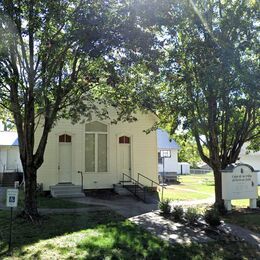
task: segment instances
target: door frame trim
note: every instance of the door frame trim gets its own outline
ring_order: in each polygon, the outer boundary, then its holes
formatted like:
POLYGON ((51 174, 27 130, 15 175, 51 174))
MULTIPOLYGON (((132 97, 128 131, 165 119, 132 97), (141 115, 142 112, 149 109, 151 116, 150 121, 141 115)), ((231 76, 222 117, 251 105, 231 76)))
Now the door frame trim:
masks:
POLYGON ((56 183, 60 183, 60 178, 59 161, 59 151, 60 153, 59 144, 59 136, 65 134, 70 135, 71 137, 71 151, 72 155, 71 160, 71 183, 73 183, 73 174, 75 167, 75 134, 69 131, 60 131, 55 133, 56 145, 56 179, 56 183))
POLYGON ((116 161, 117 175, 117 179, 118 181, 122 180, 122 172, 120 172, 119 152, 120 150, 119 137, 124 136, 126 136, 130 138, 130 156, 131 160, 130 164, 131 170, 131 176, 133 179, 135 175, 134 166, 134 159, 133 150, 134 138, 132 134, 125 132, 120 132, 120 133, 116 135, 116 161))

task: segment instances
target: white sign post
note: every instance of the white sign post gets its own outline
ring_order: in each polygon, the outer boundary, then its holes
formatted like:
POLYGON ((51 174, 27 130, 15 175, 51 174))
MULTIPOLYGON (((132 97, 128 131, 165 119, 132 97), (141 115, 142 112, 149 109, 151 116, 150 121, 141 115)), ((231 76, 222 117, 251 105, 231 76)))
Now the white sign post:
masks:
POLYGON ((231 210, 231 200, 240 199, 250 199, 250 208, 256 208, 256 201, 258 196, 257 187, 257 172, 255 172, 251 166, 244 164, 237 164, 239 165, 233 165, 229 166, 226 170, 222 172, 222 197, 224 201, 226 209, 229 211, 231 210))
POLYGON ((10 219, 10 223, 9 240, 9 252, 11 251, 12 235, 12 230, 13 212, 13 208, 18 206, 18 189, 7 189, 6 198, 6 205, 8 208, 9 206, 11 210, 10 219))

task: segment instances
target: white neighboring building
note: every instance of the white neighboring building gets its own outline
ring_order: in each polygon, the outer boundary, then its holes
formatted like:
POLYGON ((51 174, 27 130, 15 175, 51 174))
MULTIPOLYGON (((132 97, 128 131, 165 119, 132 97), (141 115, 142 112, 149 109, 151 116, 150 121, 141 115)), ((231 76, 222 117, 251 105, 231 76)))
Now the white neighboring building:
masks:
POLYGON ((22 167, 20 159, 18 141, 18 137, 16 132, 6 131, 0 131, 0 172, 22 172, 22 167))
POLYGON ((260 185, 260 151, 254 152, 250 151, 249 154, 247 150, 246 151, 246 146, 244 145, 241 150, 239 157, 239 160, 236 162, 239 163, 247 164, 253 167, 255 171, 258 171, 258 185, 260 185))
POLYGON ((170 157, 168 158, 164 158, 164 171, 167 172, 173 172, 177 173, 179 171, 178 158, 178 151, 180 147, 174 140, 170 138, 167 132, 160 129, 158 129, 157 131, 157 135, 158 155, 158 172, 163 172, 163 158, 161 158, 161 151, 170 151, 170 157))

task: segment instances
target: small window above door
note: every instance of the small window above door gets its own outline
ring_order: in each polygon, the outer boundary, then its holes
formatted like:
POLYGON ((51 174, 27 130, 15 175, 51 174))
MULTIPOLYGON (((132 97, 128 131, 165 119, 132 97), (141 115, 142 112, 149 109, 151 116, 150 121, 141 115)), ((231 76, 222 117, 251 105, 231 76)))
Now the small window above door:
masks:
POLYGON ((59 138, 59 142, 66 143, 71 143, 71 136, 66 134, 62 134, 64 135, 60 135, 59 138))
POLYGON ((122 144, 130 144, 130 137, 125 136, 121 136, 120 138, 119 136, 119 143, 122 144))

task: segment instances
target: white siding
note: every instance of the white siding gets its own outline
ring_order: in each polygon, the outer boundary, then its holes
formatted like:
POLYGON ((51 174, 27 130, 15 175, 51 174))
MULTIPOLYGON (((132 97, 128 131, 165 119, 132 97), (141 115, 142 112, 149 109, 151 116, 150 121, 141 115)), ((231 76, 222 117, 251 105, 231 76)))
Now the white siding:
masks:
POLYGON ((22 172, 22 167, 20 159, 19 150, 20 149, 16 146, 0 146, 0 172, 9 171, 14 171, 19 170, 17 171, 22 172))
MULTIPOLYGON (((43 184, 44 190, 49 190, 49 185, 54 185, 58 183, 58 136, 65 133, 72 136, 72 183, 80 185, 81 181, 80 174, 77 172, 82 170, 84 178, 84 189, 91 189, 112 188, 113 184, 118 183, 118 181, 122 179, 122 174, 118 169, 118 163, 117 159, 118 155, 118 138, 123 135, 129 136, 131 139, 132 151, 132 176, 137 179, 137 173, 139 172, 156 181, 157 181, 157 140, 155 131, 147 134, 142 131, 149 128, 154 124, 155 120, 153 116, 148 114, 138 114, 138 121, 131 123, 126 122, 115 124, 110 124, 109 121, 102 121, 108 124, 108 172, 104 173, 85 173, 85 124, 78 124, 72 125, 69 120, 60 120, 56 125, 49 136, 44 158, 44 162, 38 171, 38 182, 43 184)), ((40 133, 40 129, 36 133, 36 140, 39 141, 40 133)))
MULTIPOLYGON (((171 149, 171 157, 169 158, 164 158, 164 164, 165 172, 176 172, 177 174, 178 168, 178 150, 176 149, 171 149)), ((163 164, 158 164, 158 170, 159 172, 163 172, 163 164)), ((157 151, 160 152, 160 151, 161 150, 157 151)))

